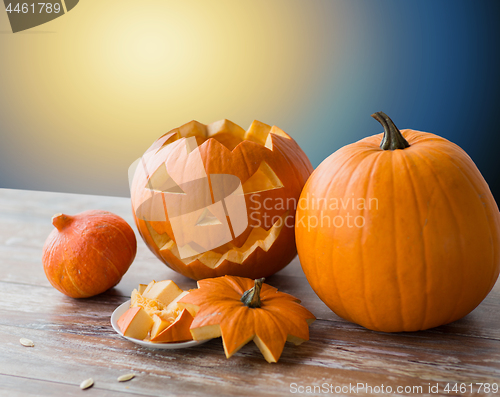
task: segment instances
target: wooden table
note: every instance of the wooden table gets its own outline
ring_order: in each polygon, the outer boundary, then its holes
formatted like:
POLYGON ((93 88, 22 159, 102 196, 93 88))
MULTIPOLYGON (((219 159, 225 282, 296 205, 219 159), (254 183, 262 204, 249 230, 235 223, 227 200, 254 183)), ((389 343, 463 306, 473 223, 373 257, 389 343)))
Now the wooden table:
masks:
MULTIPOLYGON (((110 210, 133 224, 129 200, 122 198, 79 195, 0 189, 0 396, 30 395, 43 396, 76 395, 115 396, 126 395, 236 396, 241 395, 264 396, 290 395, 315 390, 306 388, 316 386, 316 394, 334 394, 351 395, 357 383, 373 387, 390 386, 394 395, 455 395, 463 393, 445 392, 446 384, 466 383, 467 395, 485 395, 470 392, 470 383, 500 383, 500 288, 499 284, 476 310, 460 321, 424 332, 391 334, 370 331, 337 317, 318 299, 309 286, 296 258, 287 268, 265 281, 298 297, 319 319, 310 327, 310 340, 297 347, 287 344, 278 364, 267 364, 254 344, 245 346, 229 360, 225 358, 220 338, 196 347, 180 350, 148 350, 123 339, 111 329, 110 315, 117 306, 128 299, 130 292, 139 282, 146 283, 153 279, 172 279, 184 289, 196 287, 195 282, 173 272, 155 258, 139 237, 137 259, 117 287, 97 297, 81 300, 70 299, 51 287, 44 274, 41 259, 42 245, 52 228, 51 215, 60 212, 73 214, 90 209, 110 210), (80 391, 79 384, 92 376, 96 385, 85 391, 80 391), (131 372, 138 374, 132 381, 117 383, 117 376, 131 372), (23 347, 19 341, 22 336, 33 340, 36 347, 23 347), (437 383, 440 393, 429 393, 429 384, 435 388, 437 383)), ((371 394, 360 388, 358 395, 371 394)))

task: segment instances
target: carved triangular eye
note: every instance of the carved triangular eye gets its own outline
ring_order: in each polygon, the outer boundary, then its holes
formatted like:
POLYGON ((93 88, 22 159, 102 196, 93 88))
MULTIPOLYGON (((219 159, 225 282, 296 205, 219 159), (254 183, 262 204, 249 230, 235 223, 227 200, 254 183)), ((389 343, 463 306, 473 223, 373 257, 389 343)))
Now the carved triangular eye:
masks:
POLYGON ((154 173, 150 176, 146 185, 147 189, 158 192, 178 194, 186 194, 175 182, 167 172, 166 167, 163 162, 154 173))
POLYGON ((266 191, 281 188, 284 186, 278 177, 268 164, 264 160, 260 165, 258 169, 242 186, 244 194, 248 194, 266 191))
POLYGON ((198 219, 196 223, 196 226, 207 226, 211 225, 222 224, 221 223, 218 218, 211 213, 208 209, 209 208, 205 208, 202 213, 198 219))

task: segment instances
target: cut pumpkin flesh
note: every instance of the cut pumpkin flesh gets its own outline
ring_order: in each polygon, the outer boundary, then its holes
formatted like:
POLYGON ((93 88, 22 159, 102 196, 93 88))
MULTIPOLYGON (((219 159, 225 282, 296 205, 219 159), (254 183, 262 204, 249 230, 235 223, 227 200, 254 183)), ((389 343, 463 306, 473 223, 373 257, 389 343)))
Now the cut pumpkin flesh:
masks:
POLYGON ((133 338, 138 339, 144 339, 147 337, 150 330, 153 325, 153 321, 151 317, 147 314, 145 310, 140 307, 134 307, 128 309, 120 318, 117 323, 124 336, 133 338))
POLYGON ((179 342, 189 340, 193 340, 189 329, 191 324, 196 313, 196 308, 191 308, 187 309, 178 304, 179 300, 189 294, 189 291, 182 291, 171 279, 158 282, 153 281, 146 286, 141 284, 138 289, 132 290, 130 308, 122 315, 118 321, 118 325, 124 335, 137 339, 148 340, 156 343, 179 342), (142 295, 139 291, 139 289, 143 291, 142 295))
POLYGON ((154 319, 155 323, 151 332, 151 342, 159 343, 164 342, 179 342, 193 339, 190 331, 190 327, 193 320, 193 317, 187 309, 183 309, 177 316, 173 322, 169 322, 164 320, 158 316, 154 319), (161 322, 156 330, 155 326, 158 321, 161 322))
POLYGON ((290 137, 276 126, 270 126, 257 120, 253 121, 251 125, 247 131, 231 121, 224 119, 208 125, 204 125, 198 122, 194 121, 187 123, 182 126, 171 131, 158 140, 157 145, 150 147, 150 151, 158 151, 164 148, 170 144, 180 139, 195 136, 199 146, 208 139, 211 138, 215 139, 229 150, 233 150, 237 145, 244 141, 251 141, 263 146, 267 147, 272 150, 272 142, 269 138, 271 133, 290 139, 290 137))

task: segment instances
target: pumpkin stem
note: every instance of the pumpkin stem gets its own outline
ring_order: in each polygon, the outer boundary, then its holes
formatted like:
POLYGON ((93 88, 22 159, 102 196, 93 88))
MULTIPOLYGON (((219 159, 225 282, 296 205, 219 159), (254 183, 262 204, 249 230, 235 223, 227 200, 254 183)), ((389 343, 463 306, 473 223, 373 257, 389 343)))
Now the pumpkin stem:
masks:
POLYGON ((55 215, 52 218, 52 224, 60 231, 62 231, 66 226, 70 224, 72 220, 71 216, 60 213, 55 215))
POLYGON ((381 112, 376 112, 370 116, 374 118, 379 122, 380 122, 384 129, 384 135, 381 143, 380 148, 384 150, 389 150, 404 149, 410 146, 399 130, 394 123, 385 113, 381 112))
POLYGON ((261 306, 260 292, 265 278, 254 279, 254 287, 244 292, 240 300, 247 306, 251 308, 260 308, 261 306))

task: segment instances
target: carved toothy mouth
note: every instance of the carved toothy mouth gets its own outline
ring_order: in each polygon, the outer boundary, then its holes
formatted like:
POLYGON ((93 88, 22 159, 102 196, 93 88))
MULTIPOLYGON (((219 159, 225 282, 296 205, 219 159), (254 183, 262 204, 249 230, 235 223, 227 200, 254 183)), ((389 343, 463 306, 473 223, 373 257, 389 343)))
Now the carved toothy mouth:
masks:
POLYGON ((273 225, 269 230, 259 227, 253 228, 244 244, 240 248, 230 243, 224 245, 229 247, 225 253, 220 253, 212 250, 185 258, 180 258, 179 250, 176 243, 166 234, 158 234, 148 222, 145 222, 150 233, 155 243, 159 248, 160 254, 164 253, 168 251, 187 266, 197 260, 210 268, 215 269, 226 260, 235 263, 241 264, 259 247, 266 252, 270 249, 277 239, 285 224, 289 211, 286 211, 273 225))

